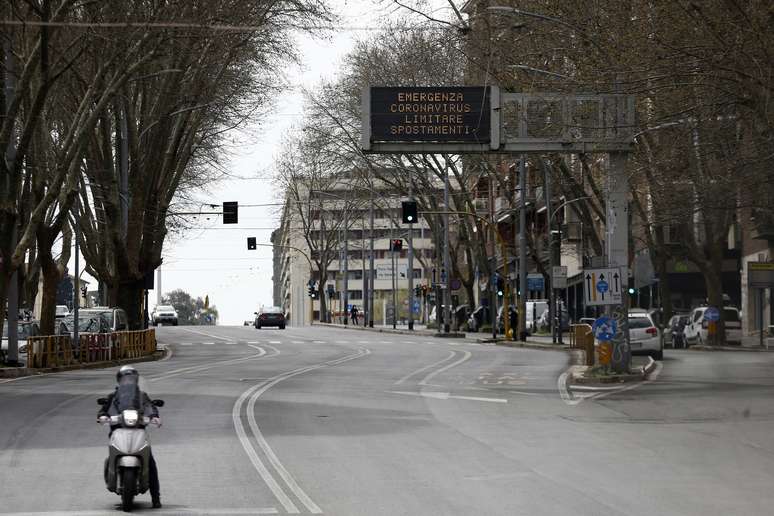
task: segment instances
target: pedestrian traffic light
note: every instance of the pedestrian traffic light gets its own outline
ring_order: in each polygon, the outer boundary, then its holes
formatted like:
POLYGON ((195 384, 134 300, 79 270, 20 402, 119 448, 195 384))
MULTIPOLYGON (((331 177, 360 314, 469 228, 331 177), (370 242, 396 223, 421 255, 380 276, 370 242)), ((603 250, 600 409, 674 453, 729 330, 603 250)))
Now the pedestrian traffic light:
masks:
POLYGON ((392 240, 391 241, 391 251, 396 252, 401 252, 403 247, 403 243, 402 239, 394 239, 392 240))
POLYGON ((248 250, 256 250, 257 246, 256 239, 256 237, 248 237, 247 240, 247 246, 248 250))
POLYGON ((223 224, 238 224, 238 202, 223 202, 223 224))
POLYGON ((417 222, 417 205, 416 201, 402 201, 402 219, 403 223, 411 224, 417 222))

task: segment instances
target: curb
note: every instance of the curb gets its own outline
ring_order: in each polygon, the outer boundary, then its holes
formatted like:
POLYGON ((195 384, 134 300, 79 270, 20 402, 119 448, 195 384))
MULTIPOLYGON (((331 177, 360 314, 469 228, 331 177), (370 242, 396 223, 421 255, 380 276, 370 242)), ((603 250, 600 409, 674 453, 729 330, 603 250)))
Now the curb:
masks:
POLYGON ((769 349, 758 347, 727 346, 717 346, 699 345, 695 345, 687 348, 688 351, 720 351, 743 352, 774 352, 774 348, 769 349))
MULTIPOLYGON (((494 344, 500 346, 545 350, 569 352, 573 350, 567 345, 562 345, 546 344, 538 342, 528 341, 514 341, 498 340, 494 342, 494 344)), ((479 339, 479 342, 486 342, 493 343, 492 339, 479 339)))
POLYGON ((379 333, 407 335, 432 337, 447 338, 467 338, 466 333, 456 333, 452 332, 447 334, 440 334, 436 332, 432 332, 425 330, 411 330, 370 327, 357 326, 315 322, 311 326, 317 326, 344 329, 364 331, 379 333))
POLYGON ((160 348, 152 355, 135 358, 81 364, 68 366, 36 369, 25 368, 6 368, 0 369, 0 378, 17 378, 78 370, 82 370, 108 368, 126 364, 147 362, 164 360, 168 353, 167 348, 160 348))

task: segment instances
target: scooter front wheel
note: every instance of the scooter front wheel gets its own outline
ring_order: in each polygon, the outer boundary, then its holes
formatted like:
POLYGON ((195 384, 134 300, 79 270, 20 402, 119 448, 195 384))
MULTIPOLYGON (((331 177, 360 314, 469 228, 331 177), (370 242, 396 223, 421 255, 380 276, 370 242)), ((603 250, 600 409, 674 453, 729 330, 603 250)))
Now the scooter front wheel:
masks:
POLYGON ((137 471, 133 468, 125 468, 121 470, 121 478, 122 492, 121 496, 122 504, 122 510, 125 512, 131 512, 133 507, 133 500, 137 483, 137 479, 136 477, 137 471))

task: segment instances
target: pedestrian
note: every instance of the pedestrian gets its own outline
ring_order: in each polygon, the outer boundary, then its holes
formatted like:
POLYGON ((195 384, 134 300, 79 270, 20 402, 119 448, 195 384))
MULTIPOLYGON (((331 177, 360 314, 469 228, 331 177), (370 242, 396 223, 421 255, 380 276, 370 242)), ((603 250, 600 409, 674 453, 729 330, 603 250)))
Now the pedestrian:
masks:
POLYGON ((350 313, 351 317, 352 324, 354 325, 358 325, 358 319, 357 321, 358 315, 358 310, 356 306, 357 305, 352 305, 350 313))

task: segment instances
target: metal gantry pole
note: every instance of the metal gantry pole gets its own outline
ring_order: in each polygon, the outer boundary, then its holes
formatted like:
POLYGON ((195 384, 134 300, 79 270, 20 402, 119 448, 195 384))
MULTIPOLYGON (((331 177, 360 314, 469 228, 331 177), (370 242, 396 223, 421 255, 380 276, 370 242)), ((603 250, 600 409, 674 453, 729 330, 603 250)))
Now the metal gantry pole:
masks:
MULTIPOLYGON (((413 331, 414 327, 413 307, 414 305, 413 268, 413 223, 409 223, 408 237, 407 240, 408 249, 407 254, 408 264, 407 268, 408 288, 408 329, 413 331)), ((409 188, 409 200, 413 201, 412 183, 410 181, 409 188)))
POLYGON ((519 340, 526 340, 526 310, 527 288, 527 260, 526 237, 526 168, 525 163, 526 157, 523 153, 520 157, 519 172, 520 205, 519 216, 519 234, 518 238, 519 250, 519 306, 518 310, 519 318, 519 340))
POLYGON ((444 333, 450 333, 450 313, 451 291, 450 289, 451 279, 450 254, 449 249, 449 213, 450 209, 449 200, 449 176, 447 168, 444 175, 444 203, 446 214, 444 214, 444 253, 443 258, 445 274, 445 287, 443 290, 444 333))
POLYGON ((73 289, 73 346, 79 349, 79 304, 80 300, 79 261, 79 247, 80 243, 79 228, 79 214, 78 212, 80 197, 77 197, 75 204, 74 229, 75 255, 74 260, 73 289))
MULTIPOLYGON (((7 303, 8 346, 7 359, 8 363, 15 366, 18 362, 18 273, 15 269, 10 278, 10 283, 7 290, 8 294, 7 303)), ((4 51, 5 62, 6 108, 10 110, 10 106, 14 101, 16 85, 15 81, 16 75, 14 58, 11 48, 10 40, 6 40, 4 51)), ((6 163, 11 165, 16 159, 15 128, 5 151, 6 163)), ((12 267, 10 261, 16 246, 16 221, 14 217, 11 243, 8 267, 12 267)), ((10 176, 6 181, 11 181, 10 176)))
POLYGON ((393 311, 392 323, 393 329, 396 329, 397 313, 397 305, 396 292, 397 288, 396 267, 395 249, 393 241, 394 234, 392 226, 390 231, 391 239, 390 237, 391 275, 392 279, 391 283, 392 287, 392 313, 393 311))

